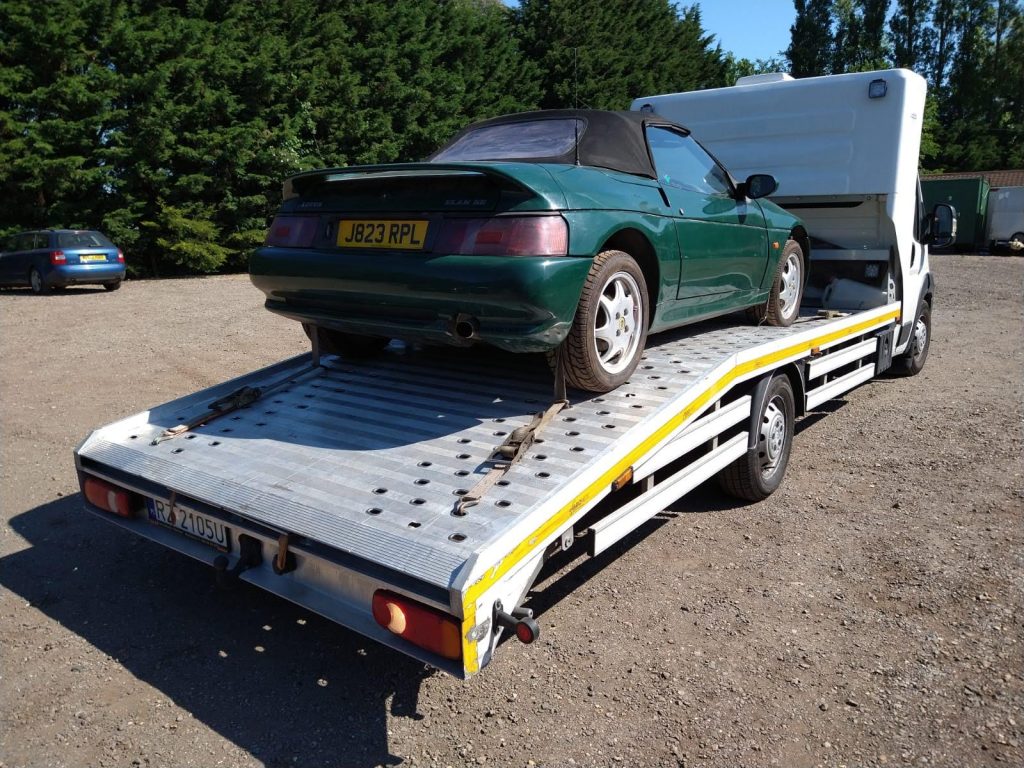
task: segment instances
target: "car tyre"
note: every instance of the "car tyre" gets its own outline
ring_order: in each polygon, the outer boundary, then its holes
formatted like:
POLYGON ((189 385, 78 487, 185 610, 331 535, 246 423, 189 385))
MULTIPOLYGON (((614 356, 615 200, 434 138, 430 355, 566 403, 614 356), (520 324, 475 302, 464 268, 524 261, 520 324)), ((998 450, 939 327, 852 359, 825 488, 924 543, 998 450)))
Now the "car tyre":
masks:
POLYGON ((790 239, 786 241, 773 280, 767 304, 749 309, 747 314, 774 326, 789 327, 799 315, 805 279, 805 260, 802 248, 798 242, 790 239), (752 310, 757 313, 751 315, 752 310), (763 312, 758 310, 763 307, 763 312))
POLYGON ((121 286, 121 281, 119 280, 117 281, 103 284, 104 289, 109 292, 118 290, 121 286))
POLYGON ((931 306, 925 301, 921 301, 915 321, 911 341, 906 352, 902 355, 894 359, 891 370, 896 376, 914 376, 922 371, 928 356, 931 337, 931 306))
POLYGON ((717 477, 720 487, 728 494, 741 499, 752 501, 760 501, 768 497, 781 485, 791 452, 795 418, 795 399, 791 383, 786 375, 775 375, 769 383, 754 427, 757 432, 755 446, 719 472, 717 477))
POLYGON ((635 369, 643 353, 649 321, 649 302, 646 283, 642 270, 630 255, 622 251, 610 250, 601 253, 595 258, 583 288, 577 310, 561 356, 566 384, 582 390, 599 393, 614 389, 627 381, 635 369))
POLYGON ((29 282, 31 289, 35 294, 40 295, 48 294, 50 290, 38 269, 34 267, 30 270, 29 277, 29 282))
POLYGON ((364 358, 371 357, 385 348, 390 342, 389 337, 377 336, 365 336, 327 329, 303 322, 302 327, 308 337, 312 339, 312 331, 317 331, 321 351, 331 354, 351 358, 364 358))

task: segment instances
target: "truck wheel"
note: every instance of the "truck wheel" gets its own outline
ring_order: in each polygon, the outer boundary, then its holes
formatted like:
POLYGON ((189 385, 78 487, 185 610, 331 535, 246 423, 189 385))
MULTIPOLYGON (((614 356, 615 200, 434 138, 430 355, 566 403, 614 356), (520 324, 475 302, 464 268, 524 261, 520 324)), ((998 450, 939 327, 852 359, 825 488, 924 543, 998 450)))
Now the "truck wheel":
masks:
POLYGON ((768 325, 786 327, 790 326, 798 316, 803 292, 804 280, 804 256, 801 246, 794 240, 787 240, 785 245, 773 280, 770 294, 763 316, 768 325))
POLYGON ((390 342, 390 338, 379 336, 365 336, 322 328, 303 322, 302 327, 308 338, 312 338, 311 334, 315 330, 318 334, 321 351, 326 353, 351 358, 364 358, 372 356, 386 347, 390 342))
POLYGON ((915 321, 911 340, 906 352, 893 361, 892 370, 895 374, 905 376, 914 376, 921 372, 927 359, 930 345, 931 331, 930 306, 927 302, 922 301, 915 321))
POLYGON ((647 287, 642 271, 630 254, 610 249, 601 253, 595 258, 584 286, 570 332, 564 343, 563 366, 567 384, 582 390, 600 393, 614 389, 628 380, 642 356, 646 339, 649 313, 647 287))
POLYGON ((757 430, 755 447, 719 472, 718 479, 721 488, 730 495, 750 501, 760 501, 772 494, 782 482, 791 452, 795 413, 795 400, 793 390, 788 377, 784 375, 775 375, 769 382, 758 417, 751 425, 757 430))
POLYGON ((31 289, 35 294, 40 295, 49 293, 49 288, 39 272, 34 266, 29 273, 29 281, 31 289))

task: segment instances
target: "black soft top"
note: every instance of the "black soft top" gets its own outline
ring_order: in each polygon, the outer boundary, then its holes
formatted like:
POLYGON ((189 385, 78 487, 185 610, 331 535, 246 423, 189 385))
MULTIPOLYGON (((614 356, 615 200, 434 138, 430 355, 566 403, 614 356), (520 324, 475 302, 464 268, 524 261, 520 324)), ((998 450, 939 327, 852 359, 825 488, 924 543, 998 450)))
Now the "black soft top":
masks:
POLYGON ((549 119, 578 119, 582 125, 576 146, 561 156, 527 158, 516 160, 518 162, 574 164, 601 167, 654 179, 658 177, 647 148, 644 129, 648 125, 669 126, 688 134, 688 129, 655 114, 635 111, 613 111, 582 109, 563 109, 526 112, 497 117, 469 125, 431 156, 431 160, 461 139, 465 135, 483 127, 549 119))

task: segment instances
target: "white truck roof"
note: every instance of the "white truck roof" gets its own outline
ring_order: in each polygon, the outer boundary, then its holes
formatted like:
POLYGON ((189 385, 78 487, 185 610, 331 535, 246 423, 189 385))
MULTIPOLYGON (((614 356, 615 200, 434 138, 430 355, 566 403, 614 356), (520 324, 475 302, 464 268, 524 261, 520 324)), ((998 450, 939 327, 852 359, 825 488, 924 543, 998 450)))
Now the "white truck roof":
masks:
POLYGON ((925 79, 905 68, 878 71, 798 79, 776 74, 740 79, 738 86, 638 98, 631 103, 634 110, 649 109, 685 126, 740 180, 753 173, 772 173, 780 183, 776 198, 817 196, 915 194, 926 88, 925 79))

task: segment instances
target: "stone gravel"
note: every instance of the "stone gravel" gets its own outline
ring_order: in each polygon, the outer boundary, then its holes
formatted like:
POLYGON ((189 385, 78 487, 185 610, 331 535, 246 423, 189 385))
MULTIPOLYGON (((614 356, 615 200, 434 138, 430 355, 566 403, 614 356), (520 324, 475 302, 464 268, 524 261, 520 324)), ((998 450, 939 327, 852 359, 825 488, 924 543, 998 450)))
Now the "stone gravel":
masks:
POLYGON ((802 420, 785 484, 764 504, 738 504, 705 485, 598 559, 579 553, 547 571, 530 597, 543 631, 531 647, 508 641, 480 676, 465 682, 442 675, 250 586, 218 592, 209 568, 122 531, 81 511, 71 450, 94 427, 297 353, 306 343, 298 325, 269 314, 245 276, 127 282, 116 294, 85 287, 39 298, 23 290, 0 290, 0 720, 0 768, 16 766, 882 766, 1024 765, 1024 605, 1022 419, 1024 258, 932 256, 938 284, 930 360, 917 378, 880 378, 802 420))

